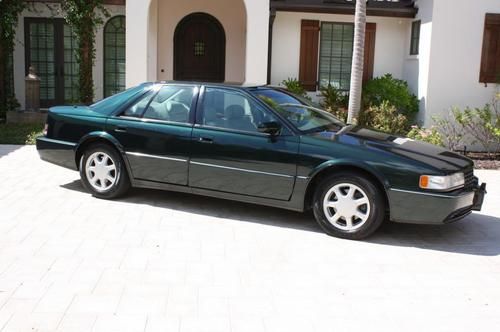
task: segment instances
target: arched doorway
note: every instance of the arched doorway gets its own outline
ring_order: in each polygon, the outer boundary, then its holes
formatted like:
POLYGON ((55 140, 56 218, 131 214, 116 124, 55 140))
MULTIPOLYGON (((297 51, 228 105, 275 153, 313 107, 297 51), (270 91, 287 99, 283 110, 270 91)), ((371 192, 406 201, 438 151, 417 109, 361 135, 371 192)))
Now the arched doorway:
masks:
POLYGON ((186 81, 189 80, 197 81, 222 82, 225 80, 225 53, 226 41, 224 28, 216 18, 206 13, 193 13, 183 18, 176 27, 174 37, 174 79, 186 81))

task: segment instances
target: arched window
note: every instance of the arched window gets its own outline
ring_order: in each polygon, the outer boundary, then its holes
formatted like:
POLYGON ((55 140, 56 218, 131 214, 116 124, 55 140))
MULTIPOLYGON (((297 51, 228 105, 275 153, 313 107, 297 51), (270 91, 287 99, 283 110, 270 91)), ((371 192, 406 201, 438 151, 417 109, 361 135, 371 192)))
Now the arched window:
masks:
POLYGON ((104 28, 104 97, 110 96, 125 89, 125 26, 126 28, 125 16, 116 16, 108 20, 104 28))

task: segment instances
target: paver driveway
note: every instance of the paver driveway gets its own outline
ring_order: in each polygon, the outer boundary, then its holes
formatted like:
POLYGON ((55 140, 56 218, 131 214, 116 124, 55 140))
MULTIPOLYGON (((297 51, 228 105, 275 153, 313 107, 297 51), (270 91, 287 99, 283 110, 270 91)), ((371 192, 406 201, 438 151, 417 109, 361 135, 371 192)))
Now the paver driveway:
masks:
POLYGON ((77 173, 39 161, 34 147, 0 146, 0 331, 270 331, 412 331, 491 331, 500 329, 500 171, 478 171, 480 178, 489 182, 489 192, 483 210, 458 223, 442 227, 388 224, 366 242, 354 242, 329 237, 323 234, 310 215, 183 194, 137 189, 124 199, 109 201, 94 199, 82 189, 77 173))

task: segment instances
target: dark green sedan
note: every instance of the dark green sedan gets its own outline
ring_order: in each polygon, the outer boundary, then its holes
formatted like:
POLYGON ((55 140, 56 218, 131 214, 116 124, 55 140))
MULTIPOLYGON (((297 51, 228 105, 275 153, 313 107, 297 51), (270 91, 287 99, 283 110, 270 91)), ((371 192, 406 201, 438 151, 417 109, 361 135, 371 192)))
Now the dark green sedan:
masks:
POLYGON ((130 187, 139 187, 172 190, 300 211, 312 209, 319 224, 330 235, 351 239, 360 239, 369 236, 386 220, 405 223, 442 224, 453 222, 481 208, 485 192, 485 184, 480 185, 473 173, 473 162, 467 158, 435 146, 343 123, 328 113, 312 106, 306 101, 280 88, 264 86, 238 86, 197 83, 163 82, 142 84, 87 107, 77 106, 54 107, 49 110, 44 136, 37 138, 37 149, 42 159, 80 172, 83 184, 95 197, 109 199, 125 194, 130 187))

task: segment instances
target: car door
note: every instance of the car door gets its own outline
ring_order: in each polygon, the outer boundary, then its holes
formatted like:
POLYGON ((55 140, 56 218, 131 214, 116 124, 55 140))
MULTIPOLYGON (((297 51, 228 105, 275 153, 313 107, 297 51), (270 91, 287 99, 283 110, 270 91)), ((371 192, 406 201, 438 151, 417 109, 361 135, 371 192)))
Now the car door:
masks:
POLYGON ((281 134, 274 136, 259 132, 257 128, 262 122, 279 121, 277 117, 262 104, 246 93, 238 89, 215 87, 205 87, 198 103, 196 124, 193 130, 191 150, 191 158, 189 166, 189 185, 194 188, 200 188, 252 196, 282 200, 288 200, 292 194, 296 173, 296 165, 299 143, 298 137, 293 135, 286 127, 282 127, 281 134))
POLYGON ((198 90, 197 86, 189 85, 163 85, 154 88, 120 114, 109 119, 107 123, 107 129, 120 143, 124 148, 131 170, 134 179, 181 185, 188 185, 188 162, 193 124, 191 112, 197 96, 198 90))

